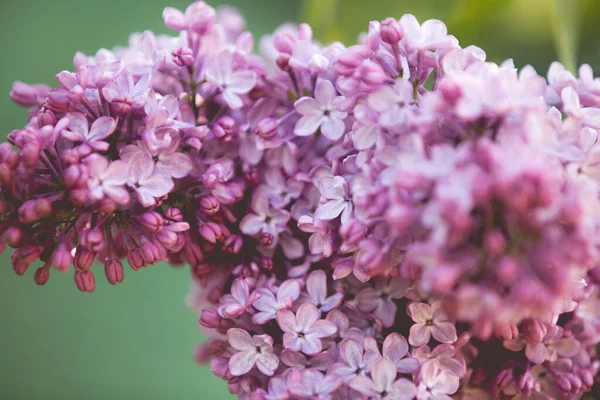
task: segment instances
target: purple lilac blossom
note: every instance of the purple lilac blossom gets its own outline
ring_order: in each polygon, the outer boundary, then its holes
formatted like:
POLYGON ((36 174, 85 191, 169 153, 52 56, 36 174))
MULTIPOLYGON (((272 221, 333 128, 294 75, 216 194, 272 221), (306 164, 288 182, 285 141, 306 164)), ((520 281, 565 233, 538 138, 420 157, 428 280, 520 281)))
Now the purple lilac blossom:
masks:
POLYGON ((311 26, 286 24, 260 40, 260 55, 253 53, 254 39, 238 11, 195 1, 186 10, 164 9, 165 26, 178 32, 177 36, 155 36, 151 31, 132 35, 128 46, 74 57, 74 69, 56 74, 57 88, 15 82, 9 97, 29 110, 29 123, 9 134, 7 143, 0 144, 0 246, 13 248, 12 268, 20 276, 39 261, 33 276, 37 285, 47 284, 54 273, 70 273, 81 292, 95 292, 99 263, 110 285, 124 282, 126 263, 134 272, 162 261, 189 266, 193 282, 188 304, 200 313, 199 322, 209 340, 198 347, 195 357, 226 382, 231 393, 243 399, 500 399, 573 400, 588 392, 599 399, 600 278, 600 82, 589 65, 582 65, 576 75, 553 62, 545 79, 529 66, 517 70, 511 59, 499 65, 486 61, 485 51, 473 46, 462 48, 440 20, 419 21, 412 15, 371 22, 357 45, 321 44, 313 40, 311 26))

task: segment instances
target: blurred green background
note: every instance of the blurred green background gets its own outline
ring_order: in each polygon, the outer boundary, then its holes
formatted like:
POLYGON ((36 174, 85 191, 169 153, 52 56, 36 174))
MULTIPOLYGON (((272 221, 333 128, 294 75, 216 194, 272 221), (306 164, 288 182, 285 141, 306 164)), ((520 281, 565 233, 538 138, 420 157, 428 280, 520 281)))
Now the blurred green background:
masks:
MULTIPOLYGON (((9 249, 0 259, 0 399, 64 399, 212 399, 229 397, 226 385, 212 375, 207 367, 198 367, 192 359, 193 348, 202 338, 197 327, 196 315, 183 306, 190 279, 186 270, 159 265, 134 273, 127 270, 124 284, 112 287, 104 281, 101 267, 97 269, 97 289, 93 295, 78 293, 70 275, 53 274, 47 286, 37 288, 32 279, 33 268, 23 277, 17 277, 11 269, 9 249)), ((577 60, 600 67, 600 36, 595 25, 600 19, 600 2, 595 0, 423 0, 415 1, 313 0, 309 1, 259 0, 209 1, 214 5, 226 3, 239 7, 247 19, 249 29, 257 36, 270 31, 284 21, 311 21, 316 37, 326 41, 338 39, 351 44, 360 32, 366 30, 369 20, 414 13, 419 19, 440 18, 447 22, 450 32, 459 38, 462 45, 475 44, 485 49, 490 60, 497 61, 512 57, 518 66, 532 64, 544 75, 550 62, 559 57, 572 66, 577 60)), ((0 0, 0 53, 3 57, 0 67, 0 129, 6 134, 26 123, 25 111, 13 105, 8 96, 13 80, 54 84, 54 74, 70 67, 76 49, 92 55, 98 48, 126 44, 130 32, 151 29, 158 33, 168 33, 162 26, 161 12, 166 5, 185 9, 186 0, 0 0)))

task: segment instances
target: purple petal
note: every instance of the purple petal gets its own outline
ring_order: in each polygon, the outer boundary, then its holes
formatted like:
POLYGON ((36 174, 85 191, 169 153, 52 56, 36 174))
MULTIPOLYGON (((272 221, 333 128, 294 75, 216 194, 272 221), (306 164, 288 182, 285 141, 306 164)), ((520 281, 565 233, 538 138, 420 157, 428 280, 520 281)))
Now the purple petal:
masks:
POLYGON ((428 320, 432 319, 432 313, 429 304, 414 302, 408 305, 408 310, 411 317, 414 322, 420 323, 424 323, 428 320))
POLYGON ((537 344, 527 344, 525 353, 527 358, 532 362, 536 364, 541 364, 545 361, 547 354, 547 347, 542 343, 537 344))
POLYGON ((390 393, 390 398, 397 400, 412 400, 417 393, 417 389, 414 383, 405 378, 401 378, 394 382, 391 388, 390 393))
POLYGON ((430 339, 430 327, 422 323, 418 323, 411 326, 410 330, 409 339, 409 343, 414 346, 419 346, 424 345, 428 343, 430 339))
POLYGON ((317 304, 321 304, 327 296, 327 280, 325 272, 322 270, 316 270, 309 275, 306 282, 306 289, 310 296, 314 299, 317 304))
POLYGON ((234 376, 240 376, 245 374, 249 372, 252 368, 256 362, 259 355, 255 352, 247 351, 243 351, 235 354, 230 358, 229 363, 229 367, 230 373, 234 376))
POLYGON ((368 397, 372 397, 376 398, 380 396, 380 392, 372 380, 366 377, 362 376, 358 376, 350 380, 349 385, 351 388, 368 397))
MULTIPOLYGON (((276 319, 278 324, 282 330, 282 331, 287 332, 298 332, 296 318, 291 310, 280 310, 276 315, 276 319)), ((256 304, 258 302, 258 301, 254 303, 256 304)))
POLYGON ((308 355, 314 355, 319 354, 322 350, 322 343, 320 339, 313 337, 305 336, 304 338, 300 339, 301 343, 301 348, 302 352, 308 355))
POLYGON ((325 117, 323 123, 322 121, 321 129, 324 135, 330 140, 334 141, 340 138, 344 134, 345 130, 345 125, 343 120, 330 116, 329 117, 325 117))
POLYGON ((321 113, 317 115, 305 116, 301 118, 297 122, 294 129, 294 133, 298 136, 308 136, 316 132, 325 118, 321 113))
POLYGON ((393 332, 388 335, 384 341, 383 346, 382 352, 383 356, 388 358, 393 361, 400 360, 408 354, 408 344, 405 338, 401 335, 397 333, 393 332))
POLYGON ((235 349, 240 351, 253 350, 254 348, 253 342, 251 336, 246 330, 237 328, 232 328, 227 331, 227 339, 230 345, 235 349))
POLYGON ((242 232, 247 235, 254 235, 259 233, 262 229, 265 223, 264 218, 259 216, 255 214, 247 214, 242 220, 239 227, 242 232))
POLYGON ((362 362, 363 354, 364 350, 356 341, 352 340, 344 340, 340 347, 340 355, 343 360, 351 367, 358 368, 362 362))
POLYGON ((438 322, 430 325, 431 331, 431 335, 437 340, 442 343, 452 343, 457 341, 456 329, 453 323, 447 322, 438 322))
POLYGON ((272 376, 275 372, 279 365, 279 358, 275 354, 271 353, 265 353, 258 357, 256 363, 259 370, 268 376, 272 376))
POLYGON ((315 98, 320 104, 325 105, 332 103, 335 97, 336 91, 333 85, 330 81, 322 79, 318 82, 316 86, 315 93, 315 98))
POLYGON ((304 116, 311 116, 315 117, 324 115, 321 109, 321 104, 314 99, 309 97, 303 97, 294 103, 294 107, 296 111, 300 114, 304 116))
POLYGON ((103 116, 94 121, 87 136, 90 141, 98 141, 105 138, 113 133, 116 127, 116 123, 114 119, 110 117, 103 116))
MULTIPOLYGON (((316 307, 316 306, 310 303, 300 305, 296 314, 296 322, 297 332, 302 332, 306 333, 310 330, 312 332, 311 326, 320 319, 320 311, 316 307)), ((327 322, 328 325, 334 325, 332 324, 327 322)))

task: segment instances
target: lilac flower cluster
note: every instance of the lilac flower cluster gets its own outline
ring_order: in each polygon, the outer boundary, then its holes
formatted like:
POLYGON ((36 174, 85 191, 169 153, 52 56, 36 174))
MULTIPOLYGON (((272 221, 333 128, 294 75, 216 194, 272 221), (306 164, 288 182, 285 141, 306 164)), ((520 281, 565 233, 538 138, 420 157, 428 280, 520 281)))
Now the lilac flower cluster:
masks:
POLYGON ((200 323, 211 339, 199 347, 195 356, 228 383, 231 392, 245 399, 576 399, 592 389, 600 364, 600 155, 600 79, 584 64, 576 77, 554 62, 545 80, 530 66, 517 70, 510 60, 498 65, 485 61, 485 53, 474 45, 462 49, 440 20, 419 22, 411 15, 371 23, 357 46, 317 43, 308 25, 284 25, 260 41, 260 56, 253 53, 254 41, 241 16, 228 7, 217 11, 199 0, 182 12, 168 7, 163 14, 166 26, 181 33, 176 37, 156 36, 148 31, 132 37, 128 47, 75 56, 75 71, 57 74, 58 88, 16 82, 10 97, 29 109, 30 124, 9 134, 8 143, 0 145, 1 244, 13 247, 13 269, 21 276, 35 260, 43 262, 33 276, 38 285, 46 284, 53 269, 66 273, 73 267, 76 286, 87 293, 95 290, 94 261, 102 264, 111 285, 123 281, 125 258, 134 271, 162 261, 189 265, 194 281, 189 303, 200 312, 200 323))

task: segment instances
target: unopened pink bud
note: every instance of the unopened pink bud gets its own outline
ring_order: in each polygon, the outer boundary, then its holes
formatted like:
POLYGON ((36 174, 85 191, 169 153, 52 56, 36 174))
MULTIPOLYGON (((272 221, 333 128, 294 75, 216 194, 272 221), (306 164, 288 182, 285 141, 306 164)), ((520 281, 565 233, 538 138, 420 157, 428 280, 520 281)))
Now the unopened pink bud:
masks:
POLYGON ((105 274, 108 282, 112 285, 122 282, 124 277, 124 272, 123 265, 121 261, 116 259, 106 260, 105 267, 105 274))
POLYGON ((268 257, 264 257, 264 256, 260 258, 259 263, 260 267, 265 270, 267 271, 271 271, 272 270, 274 266, 273 259, 268 257))
POLYGON ((150 265, 156 264, 160 259, 160 252, 157 246, 153 242, 146 241, 140 245, 140 253, 145 264, 150 265))
POLYGON ((164 219, 158 212, 154 211, 150 211, 143 214, 139 220, 142 225, 151 232, 158 232, 164 223, 164 219))
POLYGON ((285 53, 281 53, 276 59, 276 65, 283 71, 287 72, 291 70, 289 64, 291 57, 289 54, 285 53))
POLYGON ((136 248, 132 249, 131 248, 127 254, 127 259, 129 263, 131 268, 135 271, 137 271, 141 268, 145 267, 146 266, 142 257, 140 250, 136 248))
POLYGON ((530 318, 523 321, 520 327, 521 336, 530 344, 537 344, 541 343, 548 330, 547 326, 543 323, 534 319, 530 318))
POLYGON ((199 320, 199 323, 203 326, 209 328, 217 328, 220 324, 221 318, 218 314, 216 308, 209 308, 207 307, 202 310, 199 320))
POLYGON ((63 242, 58 244, 58 245, 53 255, 53 264, 56 269, 61 272, 66 272, 70 267, 72 263, 72 257, 71 253, 63 242))
POLYGON ((211 243, 215 243, 222 238, 222 232, 219 224, 212 222, 208 222, 201 225, 198 230, 199 234, 206 240, 211 243))
POLYGON ((15 226, 10 226, 12 227, 7 228, 3 235, 3 238, 7 243, 10 247, 16 248, 20 245, 24 238, 23 231, 19 228, 15 226))
POLYGON ((75 254, 74 263, 76 269, 80 271, 85 271, 89 269, 92 265, 94 259, 94 255, 92 251, 82 246, 78 246, 75 254))
POLYGON ((271 118, 264 118, 259 121, 255 127, 255 132, 262 138, 267 140, 271 139, 277 135, 278 131, 278 122, 271 118))
POLYGON ((243 244, 243 240, 241 236, 239 235, 231 235, 225 240, 224 244, 225 250, 233 254, 238 254, 241 250, 243 244))
POLYGON ((387 18, 381 22, 381 29, 380 33, 382 41, 392 45, 397 44, 403 37, 402 33, 402 29, 399 23, 399 21, 393 18, 387 18))
POLYGON ((216 197, 212 196, 204 196, 200 201, 200 205, 202 209, 203 212, 208 215, 212 215, 216 214, 219 210, 220 208, 220 204, 216 197))
POLYGON ((46 267, 41 267, 36 270, 36 271, 34 275, 34 280, 36 284, 41 286, 46 284, 48 282, 50 273, 49 274, 49 269, 46 267))
POLYGON ((259 243, 264 246, 268 246, 267 247, 272 245, 274 241, 274 237, 273 234, 266 232, 261 232, 259 236, 259 243))
POLYGON ((186 47, 179 47, 171 53, 173 61, 175 64, 181 67, 186 66, 190 66, 194 64, 194 58, 193 53, 191 49, 186 47))
POLYGON ((176 208, 168 208, 164 213, 164 218, 176 222, 182 222, 184 218, 180 210, 176 208))
POLYGON ((87 270, 85 271, 76 271, 74 277, 75 282, 79 290, 83 292, 93 292, 95 289, 95 278, 91 270, 87 270))
POLYGON ((103 247, 104 243, 104 238, 102 230, 98 228, 92 228, 94 229, 89 229, 83 232, 80 237, 80 241, 81 245, 94 252, 100 251, 103 247))

